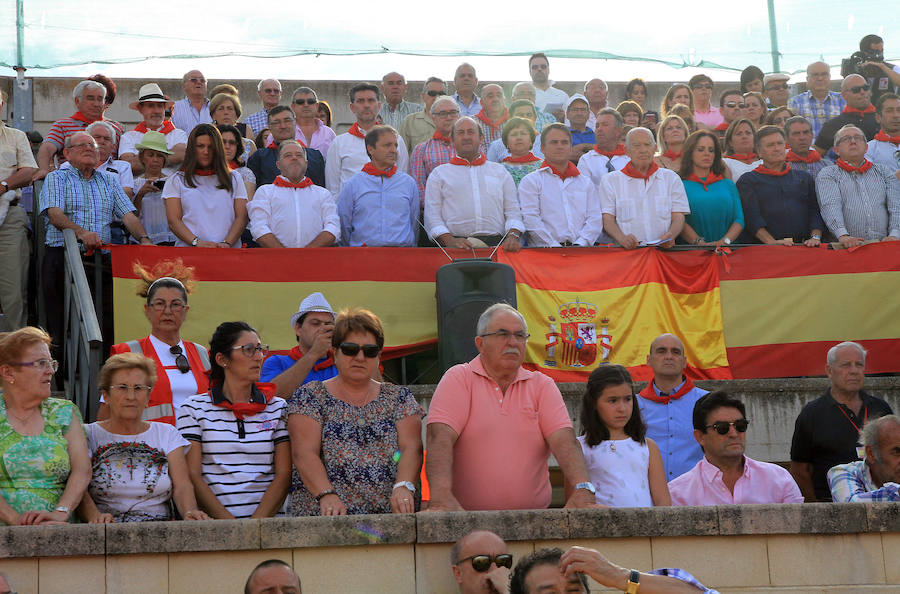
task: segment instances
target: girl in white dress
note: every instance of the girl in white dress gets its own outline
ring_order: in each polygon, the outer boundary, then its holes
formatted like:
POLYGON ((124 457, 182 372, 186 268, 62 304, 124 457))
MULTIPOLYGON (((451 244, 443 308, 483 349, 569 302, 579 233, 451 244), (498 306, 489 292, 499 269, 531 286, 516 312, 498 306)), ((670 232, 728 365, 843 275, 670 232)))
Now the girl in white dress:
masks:
POLYGON ((657 505, 671 505, 662 459, 657 445, 646 436, 646 428, 635 400, 632 378, 623 365, 601 364, 589 377, 582 401, 581 418, 583 433, 578 439, 583 451, 591 480, 596 488, 596 503, 613 507, 645 507, 657 505))

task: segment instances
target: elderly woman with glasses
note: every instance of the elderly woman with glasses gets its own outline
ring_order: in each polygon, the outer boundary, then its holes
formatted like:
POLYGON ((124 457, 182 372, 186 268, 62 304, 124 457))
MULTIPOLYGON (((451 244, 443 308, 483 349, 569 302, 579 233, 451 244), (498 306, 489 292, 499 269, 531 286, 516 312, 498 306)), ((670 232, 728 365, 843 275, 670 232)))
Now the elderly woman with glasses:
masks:
POLYGON ((339 375, 323 382, 316 381, 306 384, 289 399, 287 411, 293 461, 295 469, 289 513, 295 516, 383 513, 412 513, 418 509, 421 498, 418 485, 422 462, 421 420, 424 413, 408 388, 373 380, 384 343, 382 324, 372 312, 362 309, 350 309, 337 315, 333 335, 334 359, 339 375))
POLYGON ((190 445, 171 424, 144 421, 142 417, 157 377, 154 361, 137 353, 124 353, 110 357, 99 372, 98 383, 110 411, 109 419, 85 425, 92 459, 93 478, 79 508, 81 517, 91 523, 130 522, 170 520, 172 516, 171 499, 185 520, 209 519, 207 515, 198 509, 188 471, 184 452, 190 445))
POLYGON ((72 512, 81 500, 90 480, 90 460, 80 415, 73 403, 65 399, 50 398, 52 377, 58 367, 57 361, 51 359, 49 347, 51 339, 44 331, 33 327, 26 327, 17 331, 0 335, 0 454, 0 523, 11 525, 61 524, 69 521, 72 512))
MULTIPOLYGON (((192 395, 205 392, 208 388, 207 371, 211 368, 207 349, 199 344, 183 340, 180 333, 189 309, 188 298, 193 286, 193 268, 184 266, 180 259, 173 261, 161 261, 150 271, 137 262, 132 269, 139 279, 136 294, 145 299, 144 311, 151 327, 149 336, 114 345, 111 349, 112 355, 130 352, 141 354, 154 362, 157 380, 141 417, 146 421, 157 421, 175 425, 178 408, 192 395)), ((109 409, 105 402, 105 396, 101 396, 98 420, 109 419, 109 409)))
POLYGON ((271 517, 280 511, 288 491, 291 475, 291 452, 283 416, 286 401, 275 396, 275 384, 258 383, 263 361, 268 352, 268 345, 262 344, 257 332, 245 322, 226 322, 219 325, 210 340, 211 369, 209 391, 189 398, 179 410, 177 425, 179 433, 193 445, 187 452, 188 468, 200 508, 213 518, 222 519, 271 517))

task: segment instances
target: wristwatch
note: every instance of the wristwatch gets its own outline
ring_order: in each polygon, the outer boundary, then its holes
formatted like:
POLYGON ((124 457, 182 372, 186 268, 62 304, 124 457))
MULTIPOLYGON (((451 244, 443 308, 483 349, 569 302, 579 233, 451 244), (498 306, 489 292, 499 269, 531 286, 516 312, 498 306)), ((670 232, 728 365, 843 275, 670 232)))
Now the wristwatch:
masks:
POLYGON ((636 594, 639 590, 640 572, 631 569, 629 579, 627 583, 626 594, 636 594))
POLYGON ((726 245, 731 245, 732 241, 730 238, 726 237, 723 238, 723 243, 726 245))
POLYGON ((414 484, 408 481, 399 481, 393 485, 393 490, 395 490, 399 487, 404 487, 408 489, 411 493, 415 493, 416 489, 414 484))
POLYGON ((583 482, 575 485, 575 490, 581 489, 585 489, 589 491, 593 494, 596 494, 596 488, 592 482, 583 482))
POLYGON ((191 242, 191 246, 195 247, 197 246, 199 241, 199 237, 197 236, 195 236, 191 242))
POLYGON ((67 518, 68 519, 71 515, 71 513, 68 507, 64 506, 57 506, 54 510, 54 512, 62 512, 66 514, 67 518))
POLYGON ((3 188, 3 193, 5 193, 7 191, 9 191, 9 185, 7 181, 3 180, 4 181, 0 181, 0 186, 4 187, 3 188))

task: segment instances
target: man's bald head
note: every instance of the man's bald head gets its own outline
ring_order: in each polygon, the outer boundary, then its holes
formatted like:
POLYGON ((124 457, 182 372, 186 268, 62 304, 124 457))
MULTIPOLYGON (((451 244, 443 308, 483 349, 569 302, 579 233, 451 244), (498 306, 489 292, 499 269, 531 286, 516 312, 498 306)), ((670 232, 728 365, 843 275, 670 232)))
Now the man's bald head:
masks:
POLYGON ((646 363, 654 370, 654 377, 658 384, 662 382, 667 383, 680 379, 687 363, 684 346, 680 338, 670 333, 666 333, 657 337, 652 341, 646 363))
POLYGON ((268 594, 301 594, 300 579, 289 564, 277 559, 271 559, 258 564, 248 577, 244 590, 244 594, 260 594, 264 592, 268 594))
POLYGON ((451 549, 450 558, 453 574, 459 586, 461 594, 480 594, 491 591, 489 585, 489 572, 497 568, 492 564, 488 572, 479 572, 474 569, 470 561, 471 557, 482 555, 493 557, 502 554, 508 554, 508 548, 503 539, 493 532, 480 530, 469 533, 456 542, 451 549))

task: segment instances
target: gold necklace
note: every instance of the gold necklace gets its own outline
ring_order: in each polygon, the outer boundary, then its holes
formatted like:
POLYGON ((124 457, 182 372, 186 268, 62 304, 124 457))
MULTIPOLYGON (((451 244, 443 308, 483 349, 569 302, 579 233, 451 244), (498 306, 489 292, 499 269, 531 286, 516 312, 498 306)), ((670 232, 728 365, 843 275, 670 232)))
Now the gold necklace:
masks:
POLYGON ((7 407, 7 413, 17 420, 23 425, 27 425, 30 421, 34 414, 38 409, 34 409, 24 418, 20 417, 14 413, 7 407))

